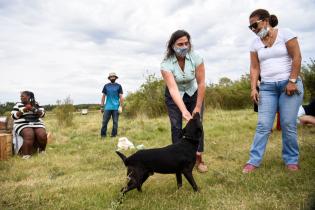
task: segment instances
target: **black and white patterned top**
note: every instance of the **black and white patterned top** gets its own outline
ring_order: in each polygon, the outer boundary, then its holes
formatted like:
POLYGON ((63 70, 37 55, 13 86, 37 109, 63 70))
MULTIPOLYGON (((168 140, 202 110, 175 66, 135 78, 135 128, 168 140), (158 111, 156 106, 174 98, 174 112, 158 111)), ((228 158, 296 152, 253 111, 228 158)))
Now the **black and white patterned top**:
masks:
POLYGON ((14 123, 13 127, 14 131, 18 134, 20 134, 21 130, 27 127, 37 128, 38 127, 45 128, 45 126, 41 118, 42 118, 45 116, 45 112, 43 107, 39 106, 36 102, 35 107, 37 108, 34 108, 31 110, 25 112, 19 117, 18 118, 17 113, 25 108, 25 104, 19 102, 17 103, 16 103, 11 112, 11 115, 14 120, 14 123), (36 113, 37 110, 41 111, 42 113, 39 117, 36 113))

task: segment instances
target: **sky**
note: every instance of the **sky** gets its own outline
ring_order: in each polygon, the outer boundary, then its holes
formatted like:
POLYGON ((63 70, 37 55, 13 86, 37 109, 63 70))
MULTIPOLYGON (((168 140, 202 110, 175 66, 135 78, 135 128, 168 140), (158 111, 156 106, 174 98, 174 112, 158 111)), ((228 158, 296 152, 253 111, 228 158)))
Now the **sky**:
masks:
POLYGON ((119 77, 117 81, 122 85, 125 96, 138 90, 148 76, 153 74, 161 78, 160 64, 165 55, 166 45, 172 33, 180 28, 190 32, 193 49, 203 57, 206 70, 206 84, 217 83, 220 78, 225 77, 236 80, 249 71, 249 46, 256 35, 248 29, 250 13, 256 9, 263 8, 276 15, 279 21, 278 28, 289 28, 297 34, 303 58, 302 64, 308 63, 311 58, 315 59, 315 0, 309 0, 161 0, 157 1, 133 0, 0 0, 0 103, 19 101, 20 92, 24 90, 33 91, 38 102, 43 105, 50 104, 56 104, 56 100, 63 100, 68 97, 72 98, 74 104, 93 103, 100 103, 103 85, 109 82, 107 78, 110 72, 115 72, 119 77))

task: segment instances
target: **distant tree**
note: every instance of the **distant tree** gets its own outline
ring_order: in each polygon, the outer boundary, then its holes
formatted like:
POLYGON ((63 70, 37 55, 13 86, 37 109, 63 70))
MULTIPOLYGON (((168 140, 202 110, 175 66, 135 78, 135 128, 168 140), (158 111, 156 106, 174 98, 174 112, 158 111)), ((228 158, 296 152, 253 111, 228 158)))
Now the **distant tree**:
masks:
POLYGON ((242 75, 240 80, 233 81, 226 77, 219 79, 219 84, 211 84, 207 86, 206 90, 206 94, 205 101, 206 105, 214 108, 231 109, 238 109, 247 108, 251 106, 252 104, 249 97, 250 91, 250 79, 249 74, 244 74, 246 75, 242 75))
POLYGON ((12 112, 12 109, 15 104, 14 102, 7 102, 3 104, 1 102, 0 105, 0 115, 8 115, 6 114, 10 112, 11 110, 12 112))
POLYGON ((219 86, 227 87, 232 85, 233 84, 232 80, 226 77, 223 77, 219 79, 219 86))
POLYGON ((57 106, 55 105, 47 104, 49 105, 43 105, 43 106, 46 112, 47 111, 51 111, 57 106))
POLYGON ((99 106, 101 105, 98 104, 77 104, 79 105, 74 105, 77 111, 78 110, 84 109, 95 110, 99 110, 99 106))

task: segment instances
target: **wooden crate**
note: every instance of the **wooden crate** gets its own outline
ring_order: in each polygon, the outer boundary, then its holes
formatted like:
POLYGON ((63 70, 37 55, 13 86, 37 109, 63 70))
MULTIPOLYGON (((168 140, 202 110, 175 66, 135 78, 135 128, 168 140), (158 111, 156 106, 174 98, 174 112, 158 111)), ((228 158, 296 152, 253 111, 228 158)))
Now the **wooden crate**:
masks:
POLYGON ((10 157, 12 156, 12 138, 13 138, 12 134, 2 133, 0 133, 0 160, 6 160, 10 157))

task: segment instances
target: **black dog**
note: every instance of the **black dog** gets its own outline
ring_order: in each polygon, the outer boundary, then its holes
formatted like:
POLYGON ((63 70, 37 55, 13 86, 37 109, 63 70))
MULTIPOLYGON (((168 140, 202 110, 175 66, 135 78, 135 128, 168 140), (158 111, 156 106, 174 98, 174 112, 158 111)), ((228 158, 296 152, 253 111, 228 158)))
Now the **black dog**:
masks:
POLYGON ((195 191, 199 191, 192 174, 192 172, 196 159, 196 152, 198 148, 200 138, 203 134, 203 129, 199 113, 197 113, 187 124, 183 130, 182 140, 178 143, 167 146, 163 148, 150 149, 137 151, 136 153, 128 157, 117 151, 116 152, 121 158, 127 168, 127 175, 129 179, 127 186, 121 189, 123 194, 135 188, 139 191, 141 191, 141 187, 148 177, 155 172, 165 174, 176 174, 177 184, 179 189, 182 185, 182 178, 181 174, 185 174, 184 175, 195 191))

